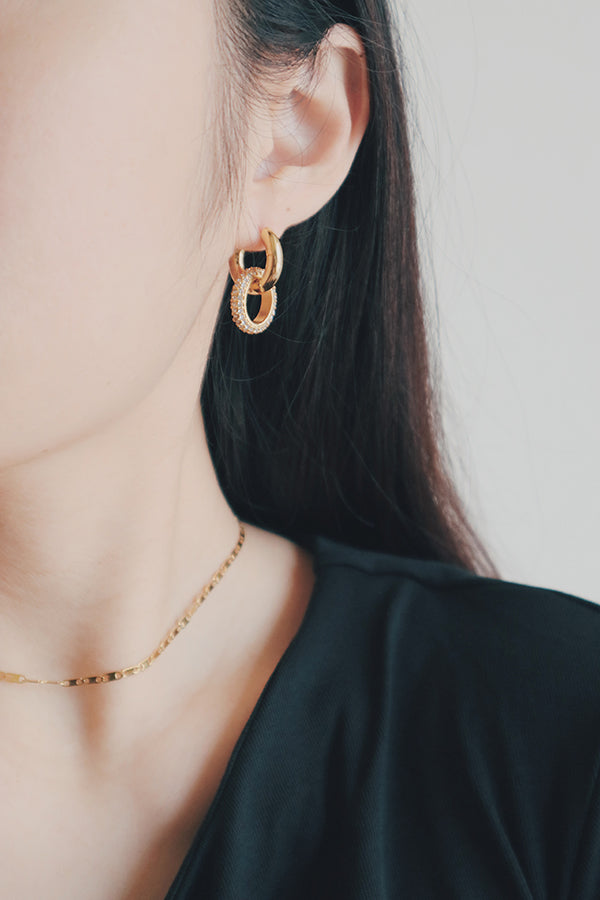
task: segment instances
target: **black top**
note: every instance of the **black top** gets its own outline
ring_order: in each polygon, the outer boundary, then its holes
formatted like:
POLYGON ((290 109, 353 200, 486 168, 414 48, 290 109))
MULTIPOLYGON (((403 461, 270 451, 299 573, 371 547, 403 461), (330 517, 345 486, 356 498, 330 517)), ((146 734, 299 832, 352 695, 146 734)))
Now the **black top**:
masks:
POLYGON ((273 672, 237 742, 210 809, 166 900, 334 900, 522 900, 600 900, 600 605, 562 593, 478 577, 453 566, 355 550, 318 537, 314 546, 317 581, 301 626, 273 672))

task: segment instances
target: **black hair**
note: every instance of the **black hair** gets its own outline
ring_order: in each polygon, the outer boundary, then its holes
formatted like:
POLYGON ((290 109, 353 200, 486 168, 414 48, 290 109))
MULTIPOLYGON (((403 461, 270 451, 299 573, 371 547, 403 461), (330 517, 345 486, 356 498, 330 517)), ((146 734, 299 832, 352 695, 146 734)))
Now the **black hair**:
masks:
MULTIPOLYGON (((316 59, 321 42, 334 22, 343 22, 358 31, 365 49, 370 81, 370 121, 348 176, 333 198, 312 218, 287 230, 283 236, 284 266, 277 288, 280 302, 274 324, 260 336, 246 336, 232 323, 228 304, 232 281, 226 284, 201 394, 208 443, 223 491, 234 511, 247 521, 302 542, 308 534, 321 534, 356 546, 453 563, 486 574, 496 574, 493 564, 470 524, 450 476, 444 451, 437 395, 431 378, 430 351, 417 244, 414 185, 403 83, 403 61, 392 14, 386 0, 349 0, 338 5, 322 0, 218 0, 221 49, 233 61, 227 79, 229 106, 239 117, 265 71, 316 59)), ((238 160, 231 148, 222 159, 226 176, 233 181, 238 160)))

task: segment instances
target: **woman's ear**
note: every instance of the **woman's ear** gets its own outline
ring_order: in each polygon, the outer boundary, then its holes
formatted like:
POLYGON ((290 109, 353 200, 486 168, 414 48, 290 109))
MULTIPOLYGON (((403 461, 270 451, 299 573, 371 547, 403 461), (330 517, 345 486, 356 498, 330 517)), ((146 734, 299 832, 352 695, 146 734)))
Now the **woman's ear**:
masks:
POLYGON ((301 79, 304 69, 295 71, 294 76, 271 87, 271 103, 260 111, 256 126, 254 146, 250 140, 251 155, 245 190, 245 203, 240 220, 237 247, 252 250, 263 249, 259 235, 262 227, 267 226, 279 236, 289 227, 310 218, 330 200, 346 178, 364 134, 369 120, 369 85, 365 53, 360 37, 351 27, 338 23, 329 30, 320 45, 315 78, 308 84, 301 79))

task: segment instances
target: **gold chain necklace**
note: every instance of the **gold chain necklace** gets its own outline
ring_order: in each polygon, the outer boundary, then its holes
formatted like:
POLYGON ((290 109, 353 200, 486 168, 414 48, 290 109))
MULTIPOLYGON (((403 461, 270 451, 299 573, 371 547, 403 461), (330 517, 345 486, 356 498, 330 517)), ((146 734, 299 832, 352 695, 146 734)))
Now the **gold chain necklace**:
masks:
POLYGON ((149 655, 136 665, 126 668, 102 674, 64 680, 60 681, 33 679, 21 674, 4 672, 0 671, 0 682, 40 684, 47 684, 68 687, 112 682, 138 674, 148 668, 164 651, 175 638, 188 624, 194 614, 206 598, 222 579, 242 548, 245 538, 245 530, 243 524, 238 519, 239 531, 238 542, 228 557, 215 572, 210 580, 195 597, 182 616, 154 650, 149 655))

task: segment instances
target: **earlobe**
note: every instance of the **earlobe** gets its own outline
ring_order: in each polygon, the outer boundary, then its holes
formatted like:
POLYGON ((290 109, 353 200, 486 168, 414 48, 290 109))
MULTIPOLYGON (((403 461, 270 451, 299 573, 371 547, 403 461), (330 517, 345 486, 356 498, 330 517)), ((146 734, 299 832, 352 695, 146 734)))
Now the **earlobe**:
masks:
POLYGON ((262 226, 266 224, 280 235, 288 228, 311 217, 333 197, 347 176, 367 126, 369 117, 369 82, 364 49, 357 33, 348 26, 338 23, 331 28, 321 44, 314 80, 308 85, 299 79, 279 86, 278 95, 269 110, 269 141, 263 144, 264 153, 254 166, 248 186, 247 213, 250 240, 255 240, 262 226))

